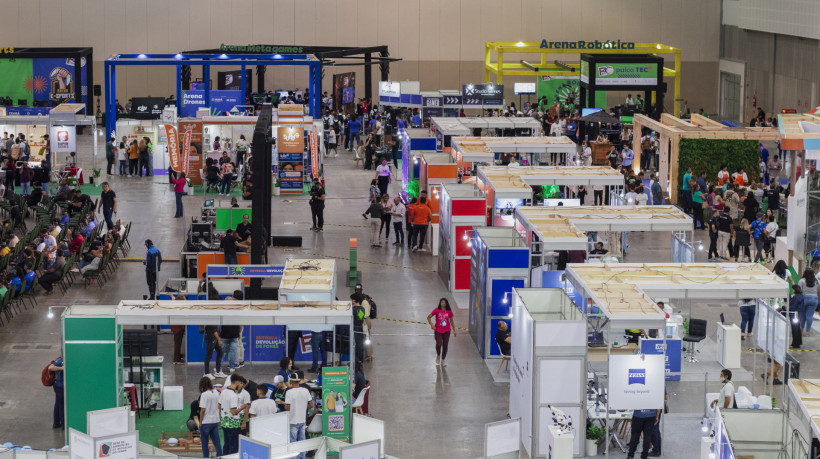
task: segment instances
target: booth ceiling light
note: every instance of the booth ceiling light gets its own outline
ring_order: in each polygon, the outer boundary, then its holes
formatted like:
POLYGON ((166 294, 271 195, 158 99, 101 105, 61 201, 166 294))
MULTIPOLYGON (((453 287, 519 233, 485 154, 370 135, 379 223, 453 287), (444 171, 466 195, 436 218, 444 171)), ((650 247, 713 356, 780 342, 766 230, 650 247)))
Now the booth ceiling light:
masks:
POLYGON ((220 55, 219 58, 223 59, 227 59, 230 57, 224 53, 220 55))
POLYGON ((519 47, 525 47, 526 45, 521 41, 520 41, 514 46, 519 47))
POLYGON ((183 55, 179 54, 176 54, 174 57, 179 60, 179 59, 183 59, 183 55))
POLYGON ((276 59, 280 59, 283 57, 279 54, 276 54, 272 56, 274 57, 272 58, 276 59))
POLYGON ((137 57, 141 59, 143 59, 147 58, 147 55, 143 54, 139 54, 137 57))

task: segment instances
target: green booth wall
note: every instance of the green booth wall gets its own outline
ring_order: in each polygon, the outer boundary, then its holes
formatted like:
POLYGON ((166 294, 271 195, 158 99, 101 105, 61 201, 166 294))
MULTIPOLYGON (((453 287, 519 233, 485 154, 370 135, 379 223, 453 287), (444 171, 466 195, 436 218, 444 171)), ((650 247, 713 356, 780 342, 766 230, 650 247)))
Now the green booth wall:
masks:
MULTIPOLYGON (((722 164, 726 165, 730 174, 735 172, 738 167, 742 167, 746 173, 750 181, 760 182, 761 178, 759 162, 760 158, 759 142, 755 140, 698 139, 692 139, 682 138, 679 145, 679 183, 683 184, 683 176, 688 168, 692 167, 692 179, 698 178, 705 171, 707 175, 707 181, 716 184, 718 173, 722 164)), ((679 205, 682 197, 679 193, 679 205)))

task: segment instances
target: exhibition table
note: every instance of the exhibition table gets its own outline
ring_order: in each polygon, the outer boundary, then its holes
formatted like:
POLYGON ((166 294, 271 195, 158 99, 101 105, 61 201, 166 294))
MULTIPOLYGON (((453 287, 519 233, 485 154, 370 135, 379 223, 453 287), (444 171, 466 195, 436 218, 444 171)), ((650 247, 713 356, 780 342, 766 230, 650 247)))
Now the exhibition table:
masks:
POLYGON ((814 442, 820 441, 820 379, 788 379, 789 398, 794 405, 796 405, 803 425, 801 430, 806 438, 812 437, 814 442))
POLYGON ((335 259, 287 259, 279 288, 279 306, 304 306, 313 307, 314 302, 333 303, 336 297, 336 266, 335 259))
POLYGON ((558 162, 568 164, 567 159, 576 156, 577 146, 571 139, 565 136, 554 137, 534 136, 510 136, 506 137, 456 137, 451 139, 451 146, 458 154, 451 153, 459 163, 459 167, 468 171, 473 163, 495 165, 502 153, 514 153, 520 156, 522 165, 546 165, 547 161, 558 162))

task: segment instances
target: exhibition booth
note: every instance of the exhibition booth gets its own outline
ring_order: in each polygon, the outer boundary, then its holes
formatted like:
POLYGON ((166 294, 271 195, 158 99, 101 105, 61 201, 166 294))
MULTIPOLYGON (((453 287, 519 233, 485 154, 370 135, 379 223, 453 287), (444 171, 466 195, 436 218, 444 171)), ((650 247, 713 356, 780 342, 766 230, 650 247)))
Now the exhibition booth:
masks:
MULTIPOLYGON (((443 184, 441 194, 440 215, 438 227, 438 271, 441 278, 447 285, 450 292, 467 292, 470 288, 470 268, 471 247, 474 227, 485 226, 486 220, 484 195, 471 184, 443 184)), ((433 231, 433 239, 437 235, 433 231)))
POLYGON ((432 224, 439 224, 440 203, 441 199, 440 196, 442 185, 447 184, 456 184, 459 182, 458 177, 457 165, 451 161, 449 156, 445 154, 432 152, 424 152, 418 158, 419 182, 419 193, 423 190, 427 192, 427 199, 430 201, 432 213, 432 224))
POLYGON ((595 185, 609 186, 612 191, 617 193, 624 185, 624 176, 612 168, 595 166, 585 167, 539 166, 521 167, 483 166, 477 168, 476 187, 484 193, 489 214, 488 221, 494 226, 512 226, 512 219, 506 220, 503 216, 512 216, 516 207, 530 205, 534 197, 533 187, 540 187, 552 186, 563 187, 562 198, 570 198, 576 193, 577 187, 583 185, 589 190, 595 185))
POLYGON ((430 120, 430 130, 436 140, 436 150, 445 153, 449 153, 451 149, 451 139, 454 137, 463 137, 472 135, 471 130, 462 125, 459 118, 451 117, 432 117, 430 120))
POLYGON ((520 289, 528 286, 530 264, 529 249, 515 229, 506 227, 475 227, 471 238, 469 318, 469 332, 482 358, 504 358, 495 337, 499 321, 504 321, 511 327, 512 307, 511 296, 514 288, 520 289))
POLYGON ((577 146, 571 139, 565 136, 558 137, 461 137, 451 139, 452 148, 451 153, 454 159, 458 163, 460 172, 464 175, 470 173, 474 165, 506 165, 516 156, 521 166, 529 166, 562 165, 573 166, 577 165, 574 159, 577 153, 577 146))

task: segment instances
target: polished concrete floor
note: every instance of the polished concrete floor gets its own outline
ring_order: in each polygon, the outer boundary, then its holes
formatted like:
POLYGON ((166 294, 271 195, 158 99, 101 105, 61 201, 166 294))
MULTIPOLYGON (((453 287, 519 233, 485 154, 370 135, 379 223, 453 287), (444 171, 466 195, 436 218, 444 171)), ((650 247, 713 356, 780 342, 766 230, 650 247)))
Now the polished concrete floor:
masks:
MULTIPOLYGON (((434 364, 434 342, 429 328, 422 323, 441 297, 453 298, 437 275, 435 257, 388 246, 373 250, 368 243, 359 243, 359 258, 365 290, 378 301, 380 318, 410 321, 376 320, 373 331, 374 361, 365 365, 365 372, 372 385, 370 414, 387 422, 386 453, 403 458, 443 457, 474 458, 482 455, 485 423, 506 419, 509 384, 496 383, 465 332, 451 340, 448 366, 442 369, 434 364)), ((0 443, 8 441, 41 449, 63 446, 62 432, 51 430, 52 390, 41 385, 37 379, 43 367, 59 354, 60 332, 59 321, 46 319, 47 305, 114 304, 123 299, 141 298, 147 292, 141 263, 124 263, 105 288, 76 284, 66 296, 40 297, 39 306, 13 318, 11 324, 0 329, 0 443)), ((270 262, 277 263, 292 255, 337 257, 340 267, 345 267, 350 236, 367 242, 368 231, 360 213, 366 208, 368 188, 373 172, 354 168, 350 153, 343 152, 340 158, 331 158, 326 161, 327 193, 324 233, 309 232, 310 214, 306 196, 273 198, 273 235, 302 234, 304 247, 292 250, 270 249, 270 262)), ((151 178, 107 177, 119 198, 119 217, 134 223, 132 233, 133 257, 142 257, 141 240, 151 238, 167 259, 175 259, 183 241, 182 220, 173 218, 174 195, 162 176, 151 178)), ((702 411, 704 387, 702 369, 684 366, 688 381, 669 383, 669 403, 672 413, 691 413, 692 422, 700 422, 696 414, 702 411)), ((664 262, 669 260, 669 233, 631 233, 629 261, 664 262)), ((679 304, 683 310, 710 320, 710 336, 714 337, 717 317, 723 311, 727 321, 739 323, 740 315, 736 306, 706 301, 679 304)), ((185 386, 185 401, 194 398, 202 364, 178 367, 166 363, 167 383, 185 386)), ((804 351, 796 354, 804 377, 820 377, 817 367, 820 340, 816 335, 804 340, 804 351)), ((276 370, 273 365, 250 365, 241 371, 257 381, 271 380, 276 370)), ((755 365, 759 372, 766 358, 744 351, 743 365, 749 375, 755 365)), ((168 277, 178 277, 178 265, 169 260, 160 274, 160 284, 168 277)), ((202 196, 184 198, 188 216, 202 204, 202 196)), ((753 381, 737 381, 759 394, 764 390, 759 376, 753 381)), ((690 451, 670 447, 665 457, 693 457, 690 451)), ((462 327, 468 322, 466 309, 455 310, 455 325, 462 327)), ((717 374, 709 373, 706 385, 709 391, 718 391, 717 374)), ((170 358, 171 336, 163 335, 160 347, 170 358)), ((90 170, 90 154, 87 149, 80 154, 80 163, 90 170)), ((681 440, 682 431, 667 430, 665 435, 681 440)), ((90 136, 82 136, 80 146, 89 148, 90 136)), ((345 269, 339 269, 339 284, 344 282, 345 269)), ((339 298, 346 298, 346 287, 339 288, 339 298)), ((697 253, 698 260, 705 260, 705 253, 697 253)), ((180 413, 180 425, 188 415, 180 413)))

